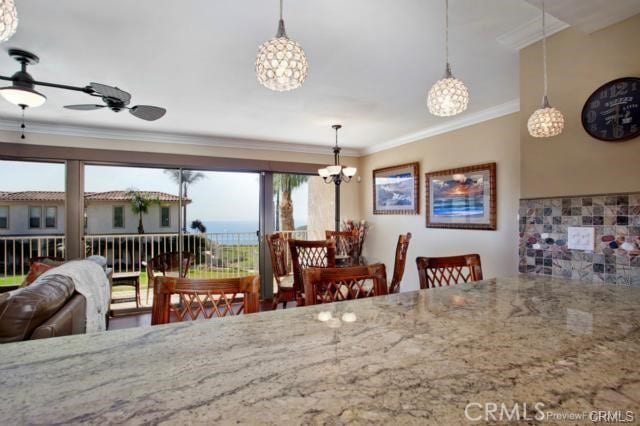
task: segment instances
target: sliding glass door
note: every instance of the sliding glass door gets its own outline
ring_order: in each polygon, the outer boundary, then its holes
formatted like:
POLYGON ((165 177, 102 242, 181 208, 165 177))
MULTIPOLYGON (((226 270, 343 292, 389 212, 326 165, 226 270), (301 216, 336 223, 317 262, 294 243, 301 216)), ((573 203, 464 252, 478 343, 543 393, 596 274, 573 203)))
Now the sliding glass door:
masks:
POLYGON ((16 285, 21 283, 29 269, 29 262, 31 258, 46 256, 57 257, 65 257, 65 163, 0 160, 0 285, 16 285))

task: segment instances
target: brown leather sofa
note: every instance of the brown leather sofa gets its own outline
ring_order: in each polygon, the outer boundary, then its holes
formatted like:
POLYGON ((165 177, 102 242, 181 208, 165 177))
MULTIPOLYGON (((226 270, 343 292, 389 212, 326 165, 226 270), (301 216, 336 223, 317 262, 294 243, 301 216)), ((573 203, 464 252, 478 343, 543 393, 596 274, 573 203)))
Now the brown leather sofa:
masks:
MULTIPOLYGON (((65 276, 52 274, 38 278, 35 282, 28 286, 0 294, 0 343, 5 343, 26 340, 80 334, 84 334, 86 330, 86 298, 76 291, 72 280, 65 276)), ((106 269, 107 274, 110 280, 113 271, 106 269)))

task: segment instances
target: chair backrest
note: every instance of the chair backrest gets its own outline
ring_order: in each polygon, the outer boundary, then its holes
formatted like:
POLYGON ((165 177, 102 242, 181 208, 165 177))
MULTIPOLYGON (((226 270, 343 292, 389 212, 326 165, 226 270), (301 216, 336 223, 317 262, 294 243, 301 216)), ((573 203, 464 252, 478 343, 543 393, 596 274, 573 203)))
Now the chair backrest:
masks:
POLYGON ((336 253, 340 255, 346 255, 352 258, 356 257, 358 253, 359 237, 358 230, 354 229, 355 230, 341 231, 337 231, 325 230, 325 236, 327 240, 332 239, 336 241, 336 253))
POLYGON ((289 239, 288 242, 290 250, 294 280, 294 289, 298 292, 303 292, 303 278, 302 271, 309 267, 335 267, 336 242, 332 240, 322 240, 316 241, 289 239))
POLYGON ((259 311, 260 283, 258 275, 241 277, 216 279, 202 279, 194 280, 185 278, 169 277, 160 276, 155 278, 152 312, 152 325, 165 324, 174 321, 196 320, 200 318, 205 319, 245 313, 254 313, 259 311), (172 295, 179 295, 179 303, 174 306, 171 302, 172 295))
POLYGON ((337 268, 319 268, 311 267, 304 270, 305 305, 320 304, 383 295, 387 294, 386 270, 384 264, 378 263, 373 265, 337 268))
POLYGON ((464 255, 447 257, 418 257, 416 260, 418 270, 421 289, 433 288, 465 282, 483 280, 480 257, 477 253, 464 255))
POLYGON ((179 277, 183 278, 187 276, 191 264, 194 258, 193 253, 182 251, 182 268, 180 268, 180 260, 179 252, 169 252, 158 255, 147 262, 147 273, 149 282, 152 282, 156 276, 164 276, 169 272, 176 272, 182 270, 179 277))
POLYGON ((389 287, 389 293, 395 293, 399 292, 401 282, 405 269, 408 248, 412 233, 408 233, 406 234, 401 234, 398 239, 395 256, 393 275, 391 283, 389 287))
POLYGON ((271 257, 273 275, 279 283, 279 278, 288 274, 287 261, 288 252, 287 247, 287 241, 282 233, 278 232, 266 236, 266 240, 268 245, 271 257))

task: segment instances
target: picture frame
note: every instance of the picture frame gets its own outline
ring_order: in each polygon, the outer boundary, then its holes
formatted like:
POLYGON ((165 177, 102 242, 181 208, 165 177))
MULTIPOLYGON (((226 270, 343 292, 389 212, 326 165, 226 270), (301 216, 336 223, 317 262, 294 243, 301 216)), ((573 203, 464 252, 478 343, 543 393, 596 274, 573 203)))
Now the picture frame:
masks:
POLYGON ((497 230, 497 214, 496 205, 497 199, 496 162, 425 173, 426 224, 426 228, 441 228, 487 230, 497 230))
POLYGON ((393 166, 373 170, 373 215, 412 215, 419 214, 419 162, 415 162, 393 166))

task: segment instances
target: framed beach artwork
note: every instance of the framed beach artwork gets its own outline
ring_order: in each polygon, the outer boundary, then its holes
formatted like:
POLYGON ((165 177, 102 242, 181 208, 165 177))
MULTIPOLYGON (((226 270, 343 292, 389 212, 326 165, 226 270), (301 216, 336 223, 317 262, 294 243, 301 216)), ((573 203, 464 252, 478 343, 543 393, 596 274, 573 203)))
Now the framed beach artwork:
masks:
POLYGON ((400 165, 373 170, 373 214, 419 214, 419 197, 418 193, 419 179, 419 162, 400 165))
POLYGON ((426 173, 426 228, 445 228, 491 230, 497 230, 496 211, 496 162, 467 167, 426 173))

